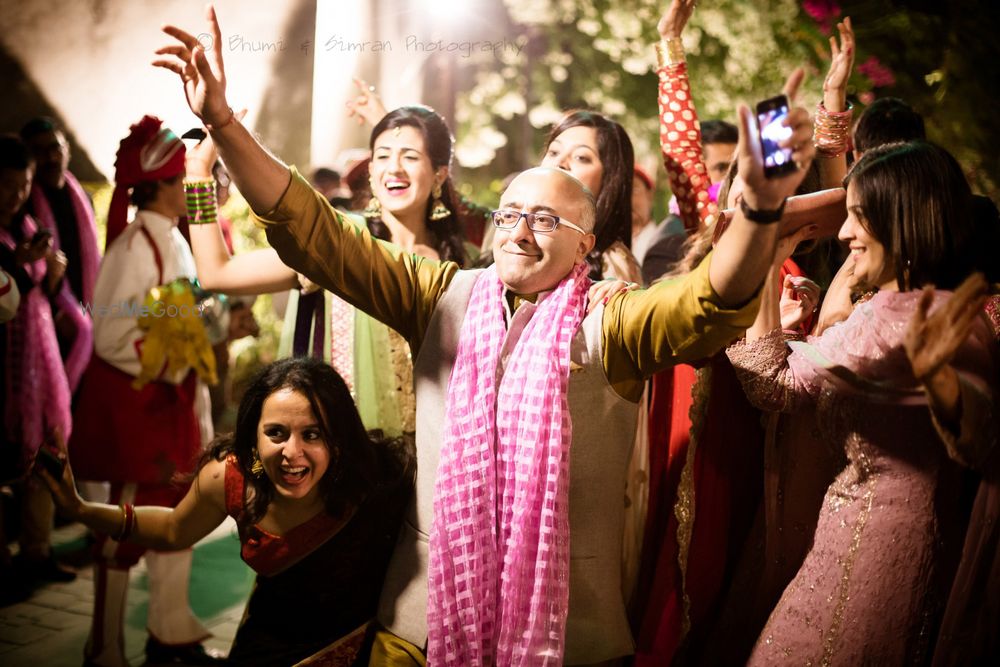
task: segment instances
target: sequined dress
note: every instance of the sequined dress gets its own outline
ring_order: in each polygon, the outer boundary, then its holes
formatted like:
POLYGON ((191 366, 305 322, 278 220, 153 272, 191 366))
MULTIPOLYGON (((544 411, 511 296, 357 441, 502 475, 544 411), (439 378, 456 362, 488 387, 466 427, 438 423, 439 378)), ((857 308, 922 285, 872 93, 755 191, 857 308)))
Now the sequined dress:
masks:
MULTIPOLYGON (((857 308, 846 322, 804 342, 786 344, 779 330, 755 341, 735 343, 727 352, 749 397, 760 409, 793 412, 812 405, 823 437, 844 448, 848 462, 825 494, 811 550, 768 620, 747 664, 850 665, 923 663, 928 659, 960 550, 964 527, 958 505, 960 469, 949 457, 924 398, 913 380, 901 341, 919 294, 886 292, 857 308)), ((995 370, 989 327, 983 320, 953 360, 965 390, 989 393, 995 370)), ((975 428, 963 414, 960 442, 992 437, 993 428, 975 428)), ((935 306, 949 294, 937 292, 935 306)))

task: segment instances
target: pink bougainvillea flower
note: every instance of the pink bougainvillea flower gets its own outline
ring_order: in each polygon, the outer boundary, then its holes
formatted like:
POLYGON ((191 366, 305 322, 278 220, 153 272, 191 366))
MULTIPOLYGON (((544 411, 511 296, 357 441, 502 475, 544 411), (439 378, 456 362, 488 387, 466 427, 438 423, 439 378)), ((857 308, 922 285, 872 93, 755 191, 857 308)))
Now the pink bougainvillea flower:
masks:
POLYGON ((874 87, 887 87, 895 84, 895 78, 891 69, 879 61, 877 57, 873 55, 868 58, 865 62, 857 66, 857 71, 867 77, 871 82, 874 87))
POLYGON ((866 106, 871 104, 875 99, 875 95, 870 91, 866 91, 859 94, 858 97, 859 101, 866 106))
POLYGON ((817 23, 823 32, 828 32, 832 25, 833 21, 839 17, 841 13, 841 9, 836 0, 803 0, 802 5, 803 10, 817 23))

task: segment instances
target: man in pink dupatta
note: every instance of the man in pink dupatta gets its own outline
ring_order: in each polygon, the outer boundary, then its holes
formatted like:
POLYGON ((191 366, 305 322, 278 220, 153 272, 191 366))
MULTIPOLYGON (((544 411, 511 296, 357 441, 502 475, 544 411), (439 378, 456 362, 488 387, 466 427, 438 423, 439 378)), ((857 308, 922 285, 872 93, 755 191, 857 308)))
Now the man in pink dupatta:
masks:
MULTIPOLYGON (((757 142, 750 140, 750 109, 741 107, 740 171, 746 178, 745 204, 712 254, 686 278, 619 295, 587 312, 585 258, 595 242, 593 197, 578 180, 557 169, 535 168, 513 180, 493 215, 495 267, 476 271, 406 253, 390 243, 377 241, 338 211, 300 175, 265 150, 237 118, 226 99, 221 30, 210 7, 207 30, 216 38, 209 54, 192 34, 169 25, 164 31, 179 42, 161 49, 155 64, 179 74, 189 106, 208 128, 233 178, 280 257, 290 267, 401 333, 412 346, 417 402, 417 487, 383 586, 371 664, 508 665, 612 664, 634 651, 621 588, 625 480, 644 381, 658 370, 711 355, 747 327, 775 247, 783 200, 794 191, 813 157, 812 126, 805 109, 796 108, 789 116, 795 173, 766 180, 757 142)), ((419 161, 427 148, 417 140, 407 148, 419 161)), ((399 178, 398 170, 386 169, 384 178, 399 178)), ((790 80, 790 98, 802 77, 790 80)))
POLYGON ((52 232, 54 250, 63 251, 67 258, 66 275, 60 290, 53 300, 55 322, 71 391, 75 393, 91 355, 93 347, 92 321, 85 313, 80 303, 91 303, 100 260, 94 214, 90 199, 71 172, 67 169, 70 156, 68 143, 63 132, 54 120, 39 116, 25 124, 21 130, 21 138, 35 155, 36 172, 28 205, 29 211, 40 227, 52 232))

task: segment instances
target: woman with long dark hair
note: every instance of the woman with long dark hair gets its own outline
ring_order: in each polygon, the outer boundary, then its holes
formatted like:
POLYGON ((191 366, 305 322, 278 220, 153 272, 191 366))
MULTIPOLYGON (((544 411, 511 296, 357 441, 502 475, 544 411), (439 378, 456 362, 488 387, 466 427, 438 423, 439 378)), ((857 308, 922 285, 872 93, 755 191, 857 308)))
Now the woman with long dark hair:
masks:
POLYGON ((588 257, 592 267, 592 278, 616 278, 629 282, 642 282, 638 264, 630 253, 632 216, 632 189, 634 170, 634 151, 627 133, 619 123, 597 112, 585 110, 574 110, 567 113, 547 135, 541 166, 555 167, 569 172, 590 189, 596 200, 597 215, 594 232, 597 238, 596 245, 588 257))
POLYGON ((371 173, 372 198, 364 213, 374 236, 388 241, 413 236, 419 238, 414 242, 427 248, 423 255, 464 265, 468 259, 457 217, 458 199, 448 172, 453 156, 453 139, 442 117, 427 106, 403 106, 385 115, 372 130, 369 148, 372 152, 371 173), (389 135, 397 139, 411 133, 399 166, 393 162, 392 148, 388 145, 389 135), (421 157, 425 157, 431 169, 432 180, 423 178, 427 165, 421 163, 421 157))
POLYGON ((412 490, 413 458, 402 440, 390 440, 366 432, 343 379, 330 366, 310 357, 279 361, 263 369, 251 383, 240 404, 234 434, 219 437, 204 456, 186 495, 175 508, 116 506, 84 501, 76 492, 72 472, 67 464, 60 480, 41 472, 62 514, 97 531, 160 550, 187 549, 230 516, 238 522, 242 559, 257 572, 256 584, 228 658, 231 665, 293 664, 311 658, 325 665, 352 665, 360 654, 369 620, 374 616, 384 574, 395 541, 404 506, 412 490))

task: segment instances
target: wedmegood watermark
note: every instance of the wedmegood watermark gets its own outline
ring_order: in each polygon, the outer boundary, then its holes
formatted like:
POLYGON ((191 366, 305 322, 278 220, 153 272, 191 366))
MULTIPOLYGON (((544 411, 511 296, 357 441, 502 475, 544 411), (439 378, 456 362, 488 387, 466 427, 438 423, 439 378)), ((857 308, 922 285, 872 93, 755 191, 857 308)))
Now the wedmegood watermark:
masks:
POLYGON ((186 305, 168 304, 158 300, 148 304, 126 301, 109 305, 97 305, 80 301, 81 309, 93 318, 135 318, 152 316, 156 318, 169 317, 174 318, 179 317, 204 316, 204 308, 202 304, 186 305))

